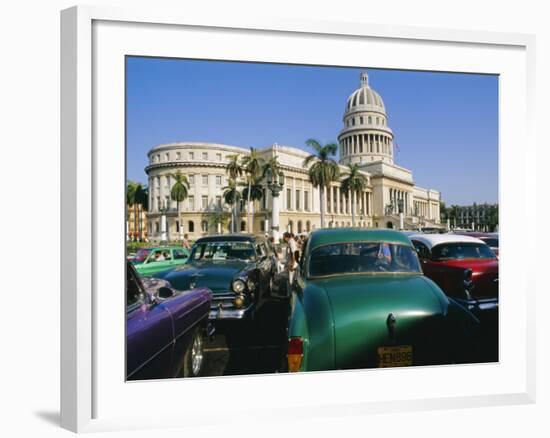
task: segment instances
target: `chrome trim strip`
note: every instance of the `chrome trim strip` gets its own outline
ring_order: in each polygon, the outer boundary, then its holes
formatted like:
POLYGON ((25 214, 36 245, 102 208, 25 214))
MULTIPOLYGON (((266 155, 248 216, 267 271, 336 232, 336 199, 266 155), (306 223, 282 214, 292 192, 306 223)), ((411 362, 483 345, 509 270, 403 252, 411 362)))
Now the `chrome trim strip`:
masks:
POLYGON ((209 314, 209 319, 213 320, 228 319, 241 319, 245 318, 254 305, 250 303, 247 307, 240 309, 224 309, 220 307, 212 307, 209 314))

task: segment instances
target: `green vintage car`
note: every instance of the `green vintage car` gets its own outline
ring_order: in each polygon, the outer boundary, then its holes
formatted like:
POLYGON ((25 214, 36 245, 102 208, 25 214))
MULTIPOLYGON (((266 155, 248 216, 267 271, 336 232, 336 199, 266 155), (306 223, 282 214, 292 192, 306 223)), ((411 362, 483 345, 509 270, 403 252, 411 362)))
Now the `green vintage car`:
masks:
POLYGON ((313 232, 307 242, 292 290, 288 335, 288 368, 290 372, 299 371, 348 369, 476 362, 478 351, 476 338, 479 328, 479 322, 474 315, 445 295, 435 283, 423 275, 414 247, 405 235, 397 231, 341 228, 337 229, 324 229, 313 232))
POLYGON ((189 255, 189 251, 183 247, 163 246, 162 247, 140 248, 131 260, 132 263, 139 274, 143 276, 152 276, 160 272, 174 268, 187 262, 189 255))

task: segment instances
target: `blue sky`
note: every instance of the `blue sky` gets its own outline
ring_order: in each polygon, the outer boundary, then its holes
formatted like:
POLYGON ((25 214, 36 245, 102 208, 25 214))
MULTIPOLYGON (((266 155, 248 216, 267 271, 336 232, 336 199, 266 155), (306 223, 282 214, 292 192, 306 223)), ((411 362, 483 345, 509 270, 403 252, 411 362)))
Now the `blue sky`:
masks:
POLYGON ((315 138, 324 143, 337 141, 347 97, 359 86, 360 71, 368 71, 370 86, 380 94, 386 106, 389 127, 393 130, 399 148, 396 152, 395 164, 411 169, 417 186, 440 190, 447 205, 498 201, 498 77, 486 75, 426 72, 356 68, 327 67, 130 57, 127 61, 127 151, 128 179, 146 182, 147 151, 156 144, 183 141, 200 141, 261 148, 275 143, 307 149, 304 143, 307 138, 315 138))

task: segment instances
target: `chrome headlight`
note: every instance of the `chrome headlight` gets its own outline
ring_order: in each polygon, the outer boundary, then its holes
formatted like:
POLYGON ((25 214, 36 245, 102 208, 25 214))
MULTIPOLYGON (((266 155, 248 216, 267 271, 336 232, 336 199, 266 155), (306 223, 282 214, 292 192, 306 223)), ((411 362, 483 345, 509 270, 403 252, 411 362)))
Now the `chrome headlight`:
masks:
POLYGON ((246 284, 249 290, 252 291, 256 288, 256 284, 255 283, 252 279, 248 279, 246 284))
POLYGON ((233 281, 232 286, 233 291, 237 293, 241 293, 243 292, 245 288, 245 284, 242 280, 238 279, 233 281))

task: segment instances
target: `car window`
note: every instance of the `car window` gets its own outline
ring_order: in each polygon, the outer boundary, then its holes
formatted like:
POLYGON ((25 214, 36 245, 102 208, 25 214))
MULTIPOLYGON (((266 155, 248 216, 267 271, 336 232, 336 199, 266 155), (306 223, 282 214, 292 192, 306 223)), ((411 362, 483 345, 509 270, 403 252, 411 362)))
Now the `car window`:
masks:
POLYGON ((482 238, 483 241, 488 245, 493 248, 498 248, 499 246, 499 239, 497 238, 482 238))
POLYGON ((174 260, 178 260, 185 259, 188 257, 188 253, 182 249, 175 249, 174 248, 173 253, 174 260))
POLYGON ((138 250, 133 260, 133 261, 138 262, 140 263, 145 261, 150 253, 151 251, 150 249, 142 248, 138 250))
POLYGON ((342 243, 326 245, 313 249, 309 258, 309 276, 313 277, 338 274, 355 273, 378 273, 382 272, 401 273, 420 273, 418 258, 415 251, 411 246, 384 242, 355 242, 353 243, 342 243))
POLYGON ((432 250, 432 259, 438 261, 453 259, 480 258, 496 258, 496 256, 487 244, 484 244, 472 242, 454 242, 452 243, 436 245, 432 250))
POLYGON ((190 258, 192 260, 239 260, 250 261, 256 258, 255 252, 251 242, 247 241, 209 241, 207 242, 198 242, 193 246, 190 258))
POLYGON ((430 252, 426 245, 425 245, 421 242, 415 240, 411 240, 418 254, 418 257, 422 259, 429 259, 430 252))
POLYGON ((142 291, 137 278, 130 268, 128 266, 127 271, 127 284, 126 282, 127 294, 126 305, 130 306, 139 302, 142 298, 142 291))

